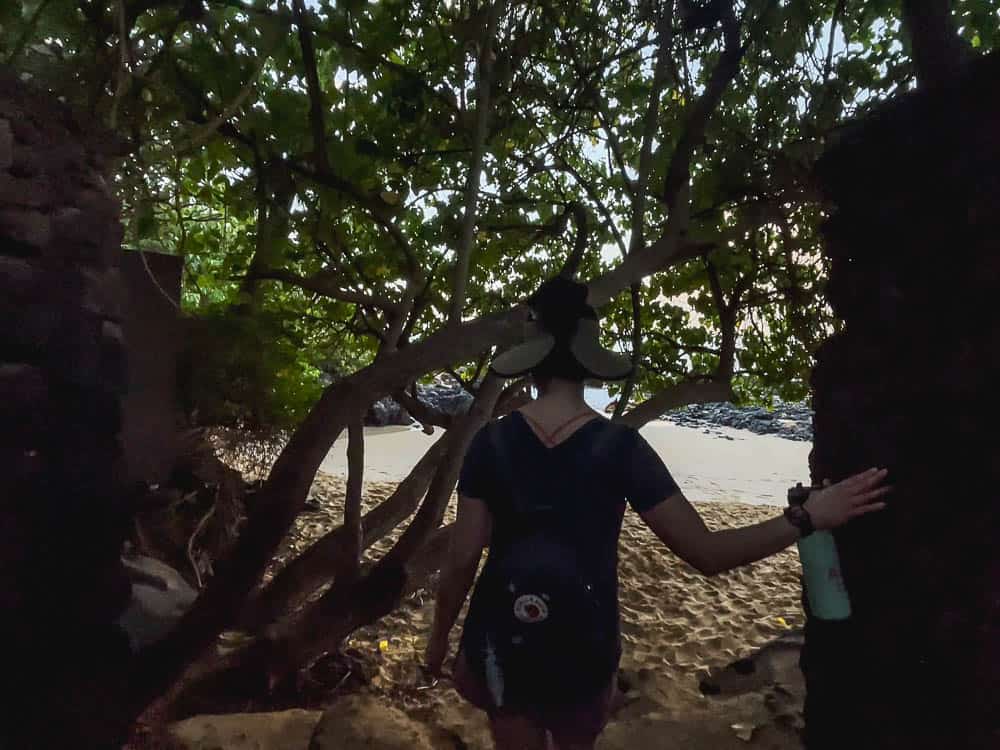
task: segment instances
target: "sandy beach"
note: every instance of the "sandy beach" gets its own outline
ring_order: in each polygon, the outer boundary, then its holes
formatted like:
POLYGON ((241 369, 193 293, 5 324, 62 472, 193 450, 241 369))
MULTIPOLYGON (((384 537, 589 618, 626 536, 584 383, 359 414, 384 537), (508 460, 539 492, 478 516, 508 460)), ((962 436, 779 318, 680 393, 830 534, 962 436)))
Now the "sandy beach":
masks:
MULTIPOLYGON (((787 488, 799 481, 808 482, 808 454, 811 444, 722 427, 714 428, 711 435, 700 430, 658 421, 645 426, 641 432, 664 460, 687 497, 693 501, 738 502, 757 505, 784 505, 787 488)), ((440 434, 428 436, 418 429, 390 427, 366 429, 366 470, 367 481, 399 482, 440 434)), ((327 474, 340 475, 346 473, 346 434, 335 445, 321 467, 327 474)))
MULTIPOLYGON (((665 549, 631 510, 626 516, 619 548, 624 647, 621 675, 627 693, 598 747, 606 750, 687 748, 710 750, 747 747, 781 749, 798 747, 803 691, 793 649, 777 675, 763 669, 755 676, 742 676, 724 667, 782 636, 794 635, 804 621, 800 606, 799 563, 794 549, 748 567, 711 578, 703 577, 665 549), (726 679, 723 694, 706 698, 699 689, 701 679, 721 673, 726 679)), ((395 614, 352 635, 336 665, 345 674, 324 701, 328 735, 337 739, 317 748, 423 749, 428 748, 492 748, 485 718, 462 701, 446 679, 431 687, 419 668, 433 614, 432 592, 422 591, 409 598, 395 614)), ((658 422, 643 430, 712 529, 751 524, 774 516, 789 484, 806 478, 809 444, 721 428, 713 436, 696 429, 658 422)), ((307 743, 289 737, 309 736, 320 717, 319 705, 314 710, 254 717, 195 717, 178 726, 190 748, 307 750, 307 743), (247 732, 247 721, 258 722, 259 731, 247 732), (274 744, 260 738, 274 734, 274 744)), ((435 438, 409 428, 375 428, 367 430, 364 510, 383 502, 435 438)), ((302 514, 280 550, 272 570, 342 522, 346 442, 337 443, 312 487, 310 510, 302 514)), ((383 554, 398 535, 399 529, 366 553, 371 560, 383 554)))

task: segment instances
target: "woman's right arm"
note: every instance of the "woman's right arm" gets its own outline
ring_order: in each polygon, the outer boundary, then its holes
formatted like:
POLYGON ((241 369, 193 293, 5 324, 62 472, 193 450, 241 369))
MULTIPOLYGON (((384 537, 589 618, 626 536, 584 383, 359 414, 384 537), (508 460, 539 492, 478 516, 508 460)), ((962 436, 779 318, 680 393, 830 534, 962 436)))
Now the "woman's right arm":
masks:
MULTIPOLYGON (((679 490, 641 515, 647 525, 670 549, 704 575, 713 575, 763 559, 783 550, 799 539, 800 531, 783 516, 742 528, 711 531, 693 506, 679 490)), ((871 469, 812 493, 805 506, 817 530, 835 528, 858 516, 883 509, 886 505, 880 499, 892 489, 884 485, 886 470, 871 469)))

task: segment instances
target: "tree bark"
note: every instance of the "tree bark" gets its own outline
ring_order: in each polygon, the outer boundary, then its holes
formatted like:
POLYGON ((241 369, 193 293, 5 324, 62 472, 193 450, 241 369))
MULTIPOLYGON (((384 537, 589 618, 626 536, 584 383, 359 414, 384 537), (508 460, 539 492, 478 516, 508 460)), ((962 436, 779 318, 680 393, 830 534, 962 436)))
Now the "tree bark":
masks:
POLYGON ((911 41, 912 55, 920 84, 933 87, 943 85, 954 78, 969 55, 969 48, 958 34, 952 11, 952 0, 904 0, 902 4, 904 27, 911 41))
POLYGON ((322 89, 318 74, 316 57, 312 39, 312 30, 306 22, 306 8, 303 0, 292 0, 292 11, 296 26, 304 63, 310 106, 309 117, 312 130, 314 151, 314 161, 318 172, 326 174, 330 170, 326 147, 325 107, 322 89))
POLYGON ((348 477, 345 496, 344 519, 343 527, 346 535, 346 543, 344 547, 344 559, 343 574, 352 579, 359 575, 363 541, 362 518, 361 513, 364 482, 364 430, 362 420, 356 419, 350 423, 347 452, 348 464, 348 477))
MULTIPOLYGON (((240 619, 239 628, 251 632, 257 632, 282 617, 294 614, 310 594, 327 582, 336 581, 343 558, 342 549, 349 541, 347 528, 340 526, 324 536, 284 566, 261 592, 249 600, 240 619)), ((454 436, 446 433, 433 444, 389 498, 365 515, 362 520, 363 535, 362 551, 366 550, 415 512, 454 436)))
POLYGON ((456 252, 456 262, 452 287, 452 298, 448 321, 451 326, 460 323, 465 304, 472 250, 474 243, 478 201, 486 144, 489 132, 489 123, 492 106, 493 68, 496 57, 494 47, 498 21, 506 6, 506 0, 492 0, 491 6, 486 13, 487 20, 479 44, 479 57, 476 71, 477 83, 476 123, 473 138, 473 146, 466 189, 464 212, 461 234, 456 252))
POLYGON ((852 613, 846 621, 819 620, 804 599, 807 619, 802 665, 806 680, 806 742, 809 749, 906 747, 918 750, 946 747, 981 750, 1000 746, 1000 558, 996 545, 1000 530, 996 488, 999 478, 992 435, 999 406, 994 375, 1000 366, 996 345, 1000 319, 995 301, 1000 291, 1000 209, 994 186, 1000 174, 1000 111, 994 98, 982 96, 1000 80, 1000 59, 994 55, 969 64, 949 85, 927 87, 881 108, 820 160, 816 171, 833 213, 825 228, 825 250, 832 265, 826 294, 844 329, 821 345, 813 372, 814 444, 810 460, 813 481, 838 480, 872 466, 886 467, 893 489, 887 510, 855 519, 834 533, 852 613), (936 404, 932 425, 925 417, 929 403, 936 404), (940 253, 944 245, 954 250, 946 260, 940 253), (975 323, 955 327, 955 319, 975 323))

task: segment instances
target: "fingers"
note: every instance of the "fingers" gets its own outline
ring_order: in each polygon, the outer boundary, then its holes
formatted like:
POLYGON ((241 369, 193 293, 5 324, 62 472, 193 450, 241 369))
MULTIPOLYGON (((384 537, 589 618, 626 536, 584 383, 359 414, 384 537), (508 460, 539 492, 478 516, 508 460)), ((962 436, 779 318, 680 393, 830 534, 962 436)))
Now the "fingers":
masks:
POLYGON ((872 468, 853 477, 856 485, 865 486, 872 486, 882 481, 889 472, 885 469, 876 469, 872 468))
POLYGON ((870 513, 883 510, 887 507, 887 504, 883 502, 877 502, 854 508, 848 515, 848 520, 870 513))
POLYGON ((887 469, 873 468, 848 477, 835 485, 850 492, 854 492, 874 486, 878 484, 884 480, 888 473, 887 469))
POLYGON ((853 493, 846 496, 846 501, 849 506, 860 506, 871 502, 892 492, 893 488, 889 485, 872 489, 864 490, 857 490, 853 493))

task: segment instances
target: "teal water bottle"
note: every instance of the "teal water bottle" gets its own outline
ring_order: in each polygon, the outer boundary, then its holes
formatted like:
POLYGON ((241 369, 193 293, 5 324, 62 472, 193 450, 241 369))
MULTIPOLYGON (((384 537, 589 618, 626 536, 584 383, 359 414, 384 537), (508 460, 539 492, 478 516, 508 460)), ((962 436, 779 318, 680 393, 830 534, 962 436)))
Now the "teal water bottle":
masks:
MULTIPOLYGON (((804 577, 804 586, 812 615, 823 620, 844 620, 849 618, 851 614, 850 600, 842 577, 839 557, 833 535, 829 530, 816 530, 800 539, 797 544, 804 577)), ((800 483, 788 491, 788 501, 790 506, 802 506, 808 498, 812 488, 804 487, 800 483)))

